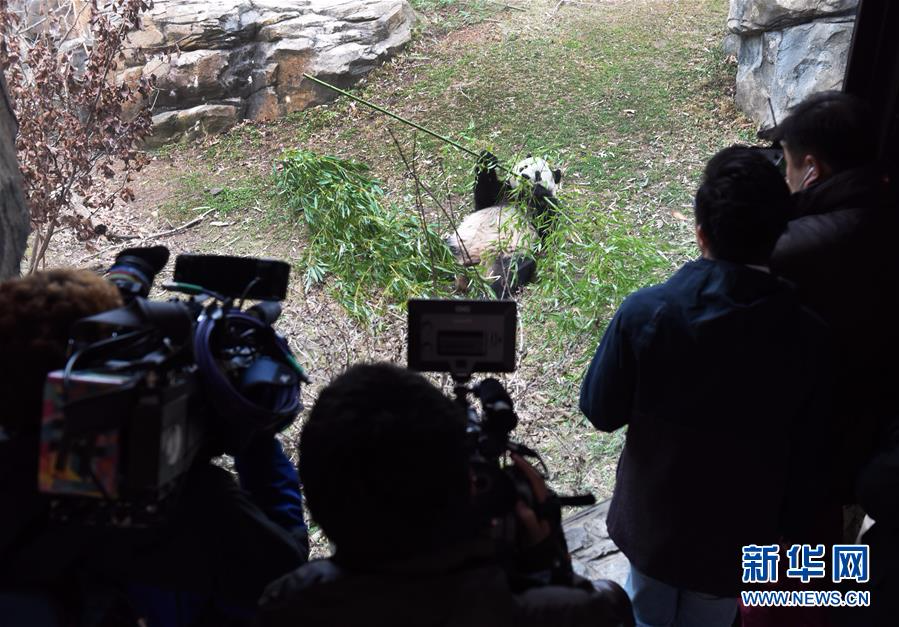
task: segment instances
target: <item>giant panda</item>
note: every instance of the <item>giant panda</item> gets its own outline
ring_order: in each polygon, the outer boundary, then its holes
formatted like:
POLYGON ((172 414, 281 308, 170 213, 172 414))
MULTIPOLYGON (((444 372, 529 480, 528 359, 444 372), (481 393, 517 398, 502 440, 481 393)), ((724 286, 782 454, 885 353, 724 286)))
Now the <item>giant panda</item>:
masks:
MULTIPOLYGON (((509 177, 501 182, 497 174, 497 159, 489 153, 483 153, 476 169, 477 174, 474 189, 474 209, 445 240, 456 259, 462 266, 480 266, 482 275, 489 281, 497 298, 509 298, 522 286, 532 280, 536 270, 535 247, 548 236, 558 203, 556 195, 561 182, 562 171, 551 169, 545 159, 529 156, 514 166, 509 177)), ((464 277, 458 277, 457 288, 464 292, 468 286, 464 277)))

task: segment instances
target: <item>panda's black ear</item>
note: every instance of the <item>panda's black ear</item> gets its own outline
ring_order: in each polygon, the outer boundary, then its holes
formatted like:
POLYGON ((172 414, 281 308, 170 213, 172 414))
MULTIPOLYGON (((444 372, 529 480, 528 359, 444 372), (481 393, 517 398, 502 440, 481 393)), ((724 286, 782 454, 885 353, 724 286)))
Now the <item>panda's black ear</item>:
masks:
POLYGON ((557 185, 561 182, 562 177, 562 173, 561 169, 557 169, 553 171, 553 176, 554 180, 557 185))
POLYGON ((526 158, 532 158, 532 154, 530 153, 529 152, 526 156, 526 158))

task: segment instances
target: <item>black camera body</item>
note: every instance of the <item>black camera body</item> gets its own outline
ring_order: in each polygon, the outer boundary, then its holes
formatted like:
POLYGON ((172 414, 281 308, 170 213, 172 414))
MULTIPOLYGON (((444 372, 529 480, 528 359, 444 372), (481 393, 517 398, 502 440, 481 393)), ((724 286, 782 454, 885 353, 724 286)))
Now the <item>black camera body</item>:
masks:
POLYGON ((39 471, 39 490, 54 497, 54 513, 57 518, 104 525, 135 526, 155 524, 166 511, 187 472, 199 457, 209 459, 223 453, 236 454, 256 436, 276 433, 291 423, 302 407, 299 384, 308 380, 282 337, 271 327, 280 314, 279 302, 286 294, 290 265, 280 261, 231 257, 182 255, 177 259, 173 282, 164 287, 190 296, 162 302, 148 299, 153 280, 168 262, 168 250, 163 247, 128 249, 119 255, 106 277, 118 287, 126 306, 80 320, 72 329, 68 362, 63 370, 50 373, 45 388, 39 471), (244 309, 247 298, 263 301, 244 309))
POLYGON ((514 453, 536 461, 547 474, 545 465, 537 452, 511 439, 511 434, 519 422, 510 395, 498 380, 489 377, 469 386, 473 372, 515 372, 515 342, 517 327, 517 306, 514 300, 431 300, 417 299, 408 301, 408 367, 418 371, 449 373, 453 377, 455 399, 466 411, 471 465, 474 475, 474 512, 490 529, 501 550, 518 550, 518 526, 515 516, 515 504, 520 500, 558 526, 561 506, 578 506, 595 504, 593 495, 561 497, 551 491, 547 503, 538 504, 528 479, 514 466, 505 463, 507 453, 514 453), (468 400, 469 393, 481 403, 481 412, 477 411, 468 400))

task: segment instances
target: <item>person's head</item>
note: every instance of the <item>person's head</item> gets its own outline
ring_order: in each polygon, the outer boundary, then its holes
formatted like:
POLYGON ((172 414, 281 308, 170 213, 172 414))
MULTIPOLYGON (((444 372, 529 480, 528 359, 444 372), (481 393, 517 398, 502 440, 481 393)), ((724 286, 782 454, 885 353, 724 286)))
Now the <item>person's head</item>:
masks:
POLYGON ((708 163, 695 198, 695 213, 697 242, 705 257, 749 264, 766 264, 777 240, 784 230, 790 213, 791 199, 789 190, 777 168, 759 152, 747 147, 732 146, 717 153, 708 163))
POLYGON ((464 411, 419 374, 388 364, 355 365, 330 383, 320 394, 300 435, 299 470, 311 515, 337 547, 337 555, 346 560, 361 563, 376 563, 401 558, 443 544, 470 500, 471 484, 466 445, 464 411))
POLYGON ((774 130, 772 138, 780 141, 783 148, 787 171, 786 178, 791 191, 796 192, 840 172, 868 164, 877 158, 877 137, 872 115, 863 101, 854 96, 836 91, 827 91, 811 95, 793 109, 790 114, 774 130))
POLYGON ((56 269, 0 283, 0 403, 0 423, 5 431, 14 432, 36 426, 39 421, 44 382, 48 372, 64 366, 69 334, 72 324, 80 319, 121 305, 122 301, 117 288, 92 272, 84 270, 56 269))

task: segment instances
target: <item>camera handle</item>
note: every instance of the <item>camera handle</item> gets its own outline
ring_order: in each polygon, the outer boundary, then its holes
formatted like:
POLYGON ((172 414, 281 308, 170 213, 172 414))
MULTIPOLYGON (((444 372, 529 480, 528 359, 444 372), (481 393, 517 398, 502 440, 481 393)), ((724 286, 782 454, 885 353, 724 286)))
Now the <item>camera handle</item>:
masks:
POLYGON ((451 376, 454 383, 453 390, 456 402, 467 410, 470 406, 468 399, 468 395, 471 391, 469 384, 471 380, 471 374, 459 374, 453 373, 451 376))
MULTIPOLYGON (((473 391, 470 386, 471 375, 463 373, 455 373, 451 374, 454 384, 453 390, 456 402, 466 410, 469 418, 477 420, 476 409, 468 402, 468 394, 473 391)), ((554 507, 585 507, 595 505, 597 501, 595 496, 590 493, 563 496, 553 493, 552 499, 554 507)), ((544 460, 536 451, 520 443, 509 441, 507 445, 507 450, 536 461, 543 471, 544 476, 548 476, 549 472, 544 460)))
POLYGON ((481 423, 477 411, 469 401, 468 396, 472 391, 470 386, 471 374, 455 374, 451 374, 454 384, 453 389, 455 402, 465 411, 466 419, 470 429, 472 424, 481 423))

